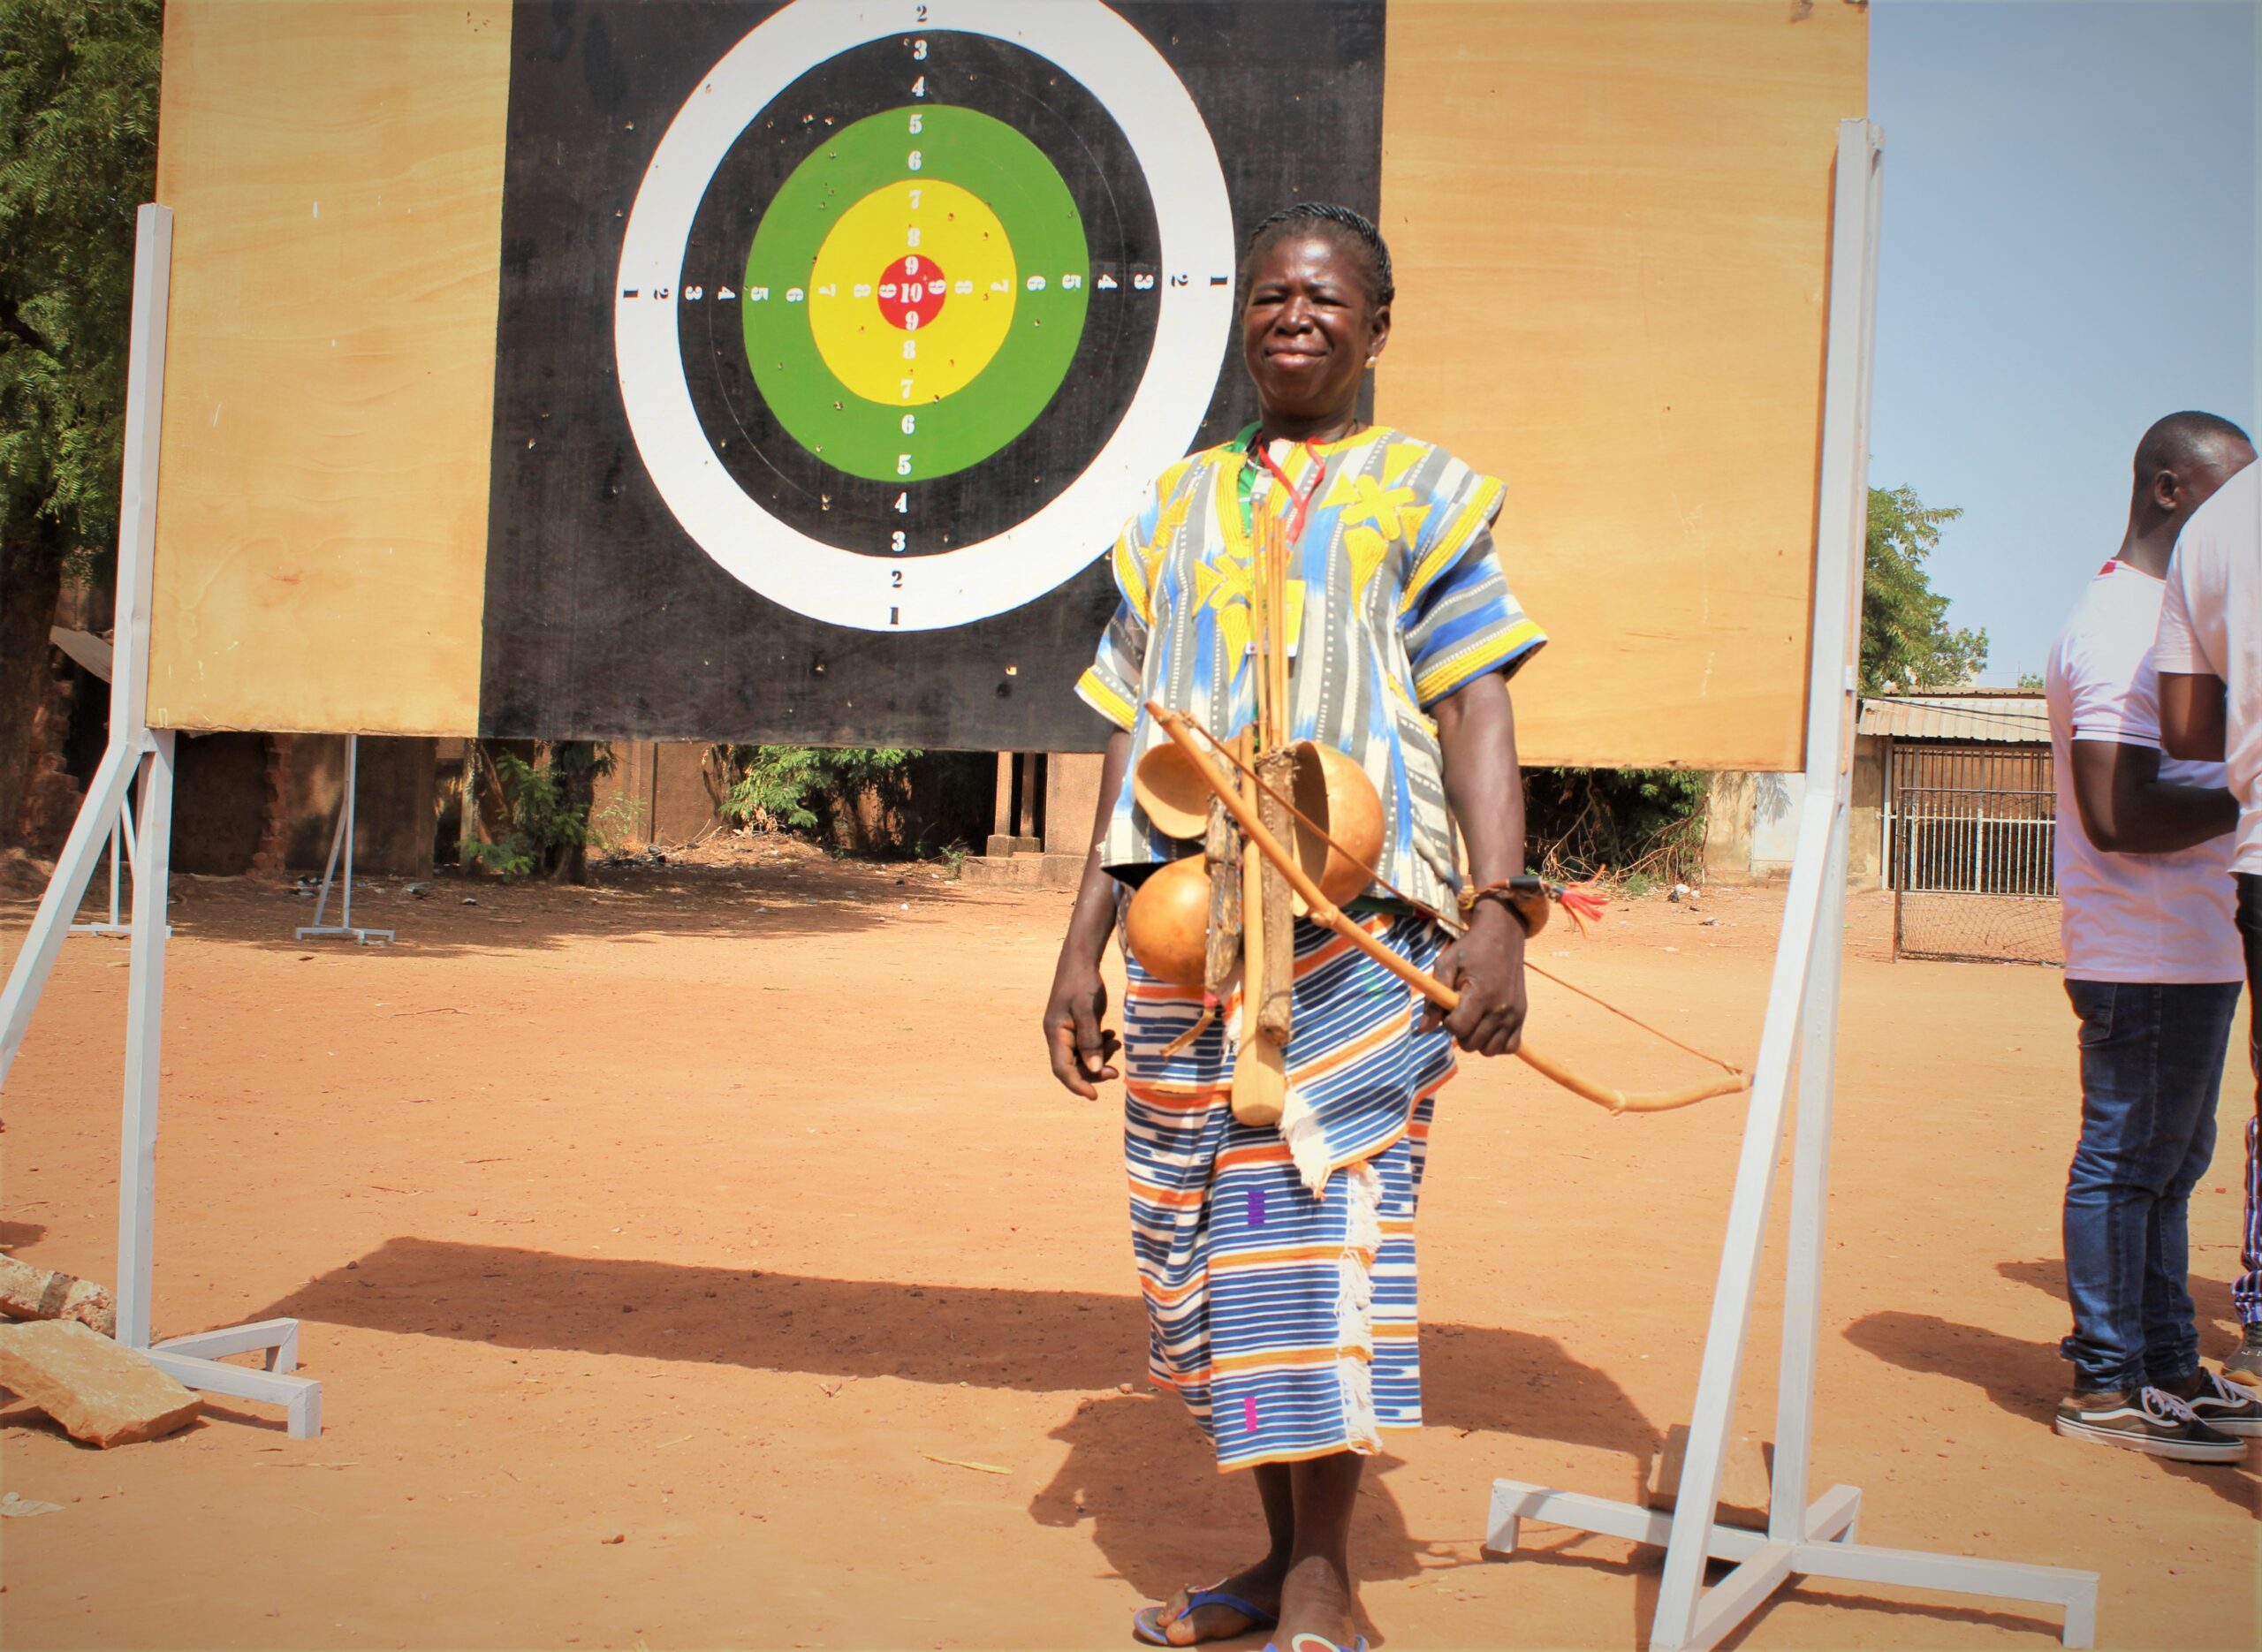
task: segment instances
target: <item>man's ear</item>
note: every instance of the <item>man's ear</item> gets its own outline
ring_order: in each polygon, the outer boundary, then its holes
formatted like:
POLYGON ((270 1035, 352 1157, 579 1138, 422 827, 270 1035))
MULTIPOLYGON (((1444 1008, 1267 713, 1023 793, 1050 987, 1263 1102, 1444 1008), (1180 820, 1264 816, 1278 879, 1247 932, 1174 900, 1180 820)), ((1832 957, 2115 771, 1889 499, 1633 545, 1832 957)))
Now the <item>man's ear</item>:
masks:
POLYGON ((2172 513, 2179 508, 2184 489, 2179 476, 2171 469, 2162 468, 2155 473, 2150 482, 2148 492, 2152 502, 2161 511, 2172 513))

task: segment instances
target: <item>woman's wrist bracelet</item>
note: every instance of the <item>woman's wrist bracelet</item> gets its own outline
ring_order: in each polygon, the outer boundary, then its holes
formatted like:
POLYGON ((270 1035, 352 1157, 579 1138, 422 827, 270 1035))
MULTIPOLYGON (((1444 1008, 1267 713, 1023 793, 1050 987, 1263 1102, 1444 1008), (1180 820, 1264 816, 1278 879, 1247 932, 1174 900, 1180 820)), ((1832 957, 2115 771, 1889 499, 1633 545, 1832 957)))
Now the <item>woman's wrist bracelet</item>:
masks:
POLYGON ((1499 904, 1514 916, 1528 938, 1537 935, 1545 927, 1550 914, 1550 902, 1539 879, 1526 877, 1501 881, 1459 891, 1458 902, 1463 915, 1472 914, 1480 904, 1490 901, 1499 904))

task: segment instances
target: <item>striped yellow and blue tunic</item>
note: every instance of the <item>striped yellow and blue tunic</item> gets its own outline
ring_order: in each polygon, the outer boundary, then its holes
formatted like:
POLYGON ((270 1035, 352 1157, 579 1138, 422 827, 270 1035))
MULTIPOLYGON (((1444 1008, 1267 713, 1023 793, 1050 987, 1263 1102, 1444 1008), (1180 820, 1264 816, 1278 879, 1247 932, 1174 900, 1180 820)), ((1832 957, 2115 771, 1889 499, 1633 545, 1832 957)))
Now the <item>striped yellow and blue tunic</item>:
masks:
MULTIPOLYGON (((1356 758, 1375 784, 1385 811, 1381 875, 1418 902, 1447 909, 1459 875, 1436 736, 1426 709, 1484 673, 1517 671, 1546 640, 1514 600, 1495 556, 1492 531, 1504 488, 1439 448, 1380 427, 1332 443, 1273 445, 1291 487, 1310 497, 1308 523, 1290 554, 1290 610, 1299 614, 1288 719, 1291 739, 1311 739, 1356 758)), ((1255 426, 1231 442, 1191 456, 1165 473, 1112 553, 1121 602, 1077 693, 1133 736, 1132 763, 1167 737, 1139 709, 1153 698, 1226 739, 1254 719, 1255 672, 1249 669, 1252 512, 1286 507, 1261 458, 1248 451, 1255 426)), ((1106 833, 1102 862, 1117 872, 1175 859, 1187 846, 1154 832, 1126 785, 1106 833)))
MULTIPOLYGON (((1240 1125, 1228 1101, 1241 1015, 1237 985, 1217 1019, 1176 1057, 1161 1053, 1201 1016, 1203 994, 1152 979, 1127 955, 1126 1141, 1135 1254, 1150 1318, 1150 1375, 1181 1395, 1227 1468, 1380 1450, 1379 1429, 1421 1422, 1413 1224, 1434 1100, 1455 1068, 1450 1036, 1416 1030, 1423 1006, 1404 983, 1332 931, 1297 921, 1287 1108, 1278 1128, 1240 1125)), ((1380 428, 1332 443, 1274 450, 1289 487, 1312 502, 1290 566, 1298 648, 1292 680, 1291 731, 1352 754, 1375 782, 1386 814, 1382 875, 1417 900, 1445 907, 1459 876, 1436 732, 1425 709, 1487 671, 1512 671, 1545 640, 1511 595, 1492 547, 1502 488, 1434 446, 1380 428)), ((1140 707, 1155 698, 1228 738, 1255 713, 1248 640, 1253 511, 1284 505, 1243 434, 1168 471, 1113 553, 1121 603, 1078 693, 1133 736, 1133 761, 1163 738, 1140 707)), ((1126 785, 1106 834, 1102 860, 1127 883, 1192 847, 1154 832, 1126 785)), ((1424 918, 1381 910, 1363 919, 1370 933, 1420 967, 1431 966, 1445 939, 1424 918)))

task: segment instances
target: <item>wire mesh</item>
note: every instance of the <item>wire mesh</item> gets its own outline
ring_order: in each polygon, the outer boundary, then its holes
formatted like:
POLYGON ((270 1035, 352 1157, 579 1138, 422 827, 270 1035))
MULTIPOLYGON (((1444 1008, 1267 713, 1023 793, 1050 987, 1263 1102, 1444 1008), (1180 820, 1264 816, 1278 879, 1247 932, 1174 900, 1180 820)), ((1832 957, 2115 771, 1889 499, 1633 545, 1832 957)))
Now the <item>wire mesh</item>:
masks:
POLYGON ((2060 926, 2061 905, 2056 898, 1988 895, 1955 891, 1903 891, 1895 892, 1894 950, 1896 957, 1933 959, 2012 962, 2056 966, 2063 963, 2060 926))

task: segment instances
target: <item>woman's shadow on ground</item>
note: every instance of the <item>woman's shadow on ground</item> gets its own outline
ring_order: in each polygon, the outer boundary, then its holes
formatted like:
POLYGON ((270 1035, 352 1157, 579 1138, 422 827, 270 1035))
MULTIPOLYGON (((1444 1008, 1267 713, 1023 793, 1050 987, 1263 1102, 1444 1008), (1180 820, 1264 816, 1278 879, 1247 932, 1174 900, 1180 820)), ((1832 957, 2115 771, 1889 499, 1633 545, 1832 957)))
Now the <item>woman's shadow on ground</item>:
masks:
MULTIPOLYGON (((1061 1466, 1029 1506, 1040 1524, 1065 1528, 1090 1524, 1092 1540, 1112 1568, 1148 1599, 1163 1599, 1189 1583, 1208 1584, 1256 1558, 1262 1536, 1253 1488, 1245 1474, 1218 1474, 1211 1446, 1174 1397, 1154 1391, 1086 1398, 1051 1436, 1069 1448, 1061 1466)), ((1501 1328, 1439 1324, 1421 1332, 1427 1424, 1463 1433, 1552 1439, 1624 1454, 1636 1475, 1645 1474, 1660 1436, 1608 1375, 1575 1360, 1552 1338, 1501 1328)), ((1370 1463, 1351 1538, 1363 1579, 1400 1579, 1466 1558, 1466 1539, 1427 1542, 1412 1534, 1388 1482, 1400 1460, 1386 1454, 1370 1463)))
MULTIPOLYGON (((1118 1393, 1120 1383, 1144 1387, 1145 1316, 1135 1296, 861 1280, 598 1257, 401 1237, 311 1281, 257 1313, 519 1348, 555 1348, 836 1376, 892 1376, 918 1383, 1079 1394, 1079 1404, 1052 1436, 1068 1449, 1058 1473, 1029 1505, 1033 1519, 1058 1528, 1089 1524, 1107 1563, 1148 1598, 1162 1599, 1192 1580, 1208 1583, 1252 1559, 1259 1526, 1247 1476, 1218 1474, 1209 1446, 1173 1398, 1151 1392, 1118 1393)), ((1423 1326, 1421 1339, 1426 1424, 1469 1434, 1558 1441, 1623 1456, 1637 1485, 1662 1437, 1610 1375, 1575 1359, 1554 1338, 1507 1328, 1443 1322, 1423 1326)), ((1443 1551, 1412 1535, 1387 1481, 1397 1459, 1382 1458, 1368 1475, 1354 1537, 1365 1577, 1408 1578, 1443 1551)))

